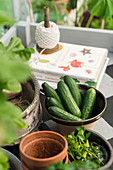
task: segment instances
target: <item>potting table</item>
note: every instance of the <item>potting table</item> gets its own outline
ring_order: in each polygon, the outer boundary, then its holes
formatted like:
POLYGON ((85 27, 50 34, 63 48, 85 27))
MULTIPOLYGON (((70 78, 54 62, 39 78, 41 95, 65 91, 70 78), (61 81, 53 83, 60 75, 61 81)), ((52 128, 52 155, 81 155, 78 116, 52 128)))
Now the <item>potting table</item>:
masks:
MULTIPOLYGON (((107 108, 103 116, 102 117, 103 119, 97 121, 97 128, 96 125, 93 129, 103 133, 100 134, 107 136, 108 140, 111 144, 113 148, 113 135, 112 137, 113 131, 113 103, 113 31, 101 30, 94 29, 80 28, 61 26, 59 26, 61 37, 61 42, 66 42, 75 44, 86 45, 91 46, 108 48, 109 52, 108 56, 110 59, 105 73, 99 88, 100 91, 106 96, 107 100, 107 108), (105 120, 104 122, 101 120, 105 120), (106 131, 105 132, 105 133, 102 132, 106 131), (99 127, 100 124, 100 129, 99 127)), ((36 25, 38 24, 30 24, 25 22, 21 22, 15 26, 10 29, 4 36, 1 40, 6 46, 12 36, 17 36, 21 38, 22 42, 25 47, 30 46, 34 46, 35 42, 35 33, 36 25)), ((41 104, 42 104, 43 120, 39 128, 39 130, 52 130, 58 132, 59 132, 55 122, 49 119, 45 112, 43 107, 43 103, 45 96, 41 93, 40 92, 41 104)), ((19 157, 19 145, 14 145, 16 146, 10 146, 4 147, 13 153, 18 157, 19 157)), ((112 170, 113 169, 113 165, 112 164, 111 169, 112 170)))

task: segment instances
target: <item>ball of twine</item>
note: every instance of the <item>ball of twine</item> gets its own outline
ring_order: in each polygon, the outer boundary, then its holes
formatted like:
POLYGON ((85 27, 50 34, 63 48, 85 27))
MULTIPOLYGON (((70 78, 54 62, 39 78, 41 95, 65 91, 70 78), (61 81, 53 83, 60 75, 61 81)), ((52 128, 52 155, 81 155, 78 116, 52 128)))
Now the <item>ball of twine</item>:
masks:
POLYGON ((55 47, 59 42, 60 37, 60 33, 58 27, 54 22, 50 22, 50 27, 48 28, 44 27, 44 22, 42 22, 38 24, 36 30, 35 34, 35 38, 36 42, 40 48, 47 49, 51 49, 55 47))

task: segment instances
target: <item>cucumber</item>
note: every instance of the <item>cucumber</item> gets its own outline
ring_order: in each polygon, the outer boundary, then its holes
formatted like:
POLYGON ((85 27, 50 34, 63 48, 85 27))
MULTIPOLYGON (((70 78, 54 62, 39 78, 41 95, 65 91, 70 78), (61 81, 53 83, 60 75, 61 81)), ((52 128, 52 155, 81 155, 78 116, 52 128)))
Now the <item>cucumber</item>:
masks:
POLYGON ((82 100, 81 95, 79 91, 78 87, 76 83, 73 79, 74 78, 70 78, 72 77, 66 75, 65 77, 64 75, 64 81, 67 85, 68 86, 73 97, 79 108, 81 106, 82 100))
POLYGON ((73 98, 73 97, 67 85, 63 81, 59 81, 57 85, 57 87, 58 93, 62 101, 63 105, 66 109, 66 111, 67 111, 78 117, 82 116, 81 115, 81 112, 74 99, 73 98))
POLYGON ((42 87, 44 92, 47 98, 48 97, 53 97, 59 101, 61 104, 61 100, 54 88, 53 88, 46 83, 45 81, 43 84, 42 82, 42 87))
POLYGON ((82 119, 78 117, 73 115, 70 113, 69 113, 66 111, 62 109, 55 106, 50 106, 48 109, 49 113, 56 117, 66 120, 75 121, 82 121, 82 119))
POLYGON ((96 98, 96 90, 92 88, 91 88, 89 89, 88 89, 83 100, 83 105, 81 118, 84 120, 90 118, 95 102, 96 98))
POLYGON ((52 97, 47 97, 47 105, 50 106, 56 106, 64 110, 65 110, 62 104, 56 99, 52 97))

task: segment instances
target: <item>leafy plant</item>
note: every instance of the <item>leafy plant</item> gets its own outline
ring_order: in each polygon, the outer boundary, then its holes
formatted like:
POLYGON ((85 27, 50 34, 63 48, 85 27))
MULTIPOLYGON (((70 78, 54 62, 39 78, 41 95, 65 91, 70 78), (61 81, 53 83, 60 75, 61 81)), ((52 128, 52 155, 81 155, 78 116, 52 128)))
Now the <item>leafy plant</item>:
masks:
POLYGON ((105 18, 112 19, 113 11, 113 0, 98 0, 100 1, 96 0, 94 0, 88 3, 88 8, 91 14, 91 15, 100 17, 101 18, 105 18))
POLYGON ((73 161, 73 162, 69 164, 70 163, 65 164, 62 162, 54 163, 50 165, 50 166, 45 169, 47 170, 79 170, 79 168, 90 169, 90 170, 93 169, 97 170, 98 165, 94 162, 89 160, 85 161, 73 161))
POLYGON ((73 9, 75 9, 76 7, 76 15, 75 26, 79 26, 79 27, 83 26, 86 27, 99 28, 104 29, 102 28, 108 29, 112 29, 110 22, 113 22, 113 0, 84 0, 80 7, 77 9, 77 4, 78 0, 73 0, 75 1, 69 0, 70 4, 70 8, 73 9), (107 21, 107 25, 106 23, 107 21), (108 23, 109 21, 109 25, 108 23))
POLYGON ((0 129, 3 133, 2 137, 0 139, 2 139, 0 143, 0 144, 10 142, 14 139, 16 132, 15 127, 21 128, 26 127, 25 123, 24 122, 22 118, 21 120, 21 110, 12 104, 13 103, 8 102, 4 92, 4 90, 7 90, 15 93, 21 91, 20 84, 20 82, 23 82, 30 78, 31 74, 31 70, 30 67, 24 62, 27 61, 30 57, 32 52, 33 53, 34 53, 34 49, 30 48, 23 48, 25 47, 21 44, 21 40, 20 39, 16 37, 12 37, 8 46, 6 48, 1 41, 0 43, 0 88, 0 129))
POLYGON ((103 165, 104 163, 103 164, 104 158, 104 154, 101 150, 99 145, 94 146, 91 144, 90 144, 88 139, 91 133, 89 132, 85 134, 85 130, 84 127, 77 127, 75 133, 76 131, 76 135, 75 135, 72 133, 66 137, 65 138, 67 139, 68 143, 68 153, 70 156, 72 160, 83 160, 81 161, 87 160, 91 160, 95 161, 98 165, 99 166, 103 165))
POLYGON ((105 0, 107 1, 103 0, 98 0, 100 1, 96 0, 94 0, 88 3, 88 8, 90 12, 91 16, 95 16, 100 18, 101 20, 102 18, 101 25, 102 30, 104 27, 105 19, 107 19, 112 20, 113 10, 113 0, 105 0))
MULTIPOLYGON (((21 117, 21 109, 17 107, 8 101, 5 92, 5 89, 14 93, 22 91, 21 90, 20 82, 21 83, 22 83, 29 79, 31 76, 31 70, 29 66, 25 63, 30 57, 32 52, 33 53, 34 53, 34 49, 29 47, 28 48, 24 48, 22 44, 20 39, 16 37, 12 37, 10 41, 8 46, 5 47, 1 41, 0 44, 0 146, 3 145, 10 143, 17 137, 17 129, 20 128, 18 129, 26 128, 26 125, 24 121, 21 117)), ((6 155, 0 150, 0 169, 3 170, 8 169, 8 159, 6 155)))

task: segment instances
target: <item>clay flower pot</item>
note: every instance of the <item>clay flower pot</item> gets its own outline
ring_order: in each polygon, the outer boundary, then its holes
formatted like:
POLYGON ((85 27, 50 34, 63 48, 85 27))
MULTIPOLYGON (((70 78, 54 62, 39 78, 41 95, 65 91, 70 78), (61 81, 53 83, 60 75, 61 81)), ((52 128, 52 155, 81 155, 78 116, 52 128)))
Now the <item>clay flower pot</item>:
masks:
MULTIPOLYGON (((51 119, 57 123, 58 128, 61 133, 62 134, 66 136, 75 130, 75 127, 83 125, 86 129, 93 129, 93 127, 98 119, 100 119, 104 113, 107 107, 107 101, 104 95, 98 90, 94 88, 96 91, 96 99, 93 111, 91 117, 88 119, 80 121, 72 121, 64 120, 60 118, 54 116, 48 112, 48 109, 47 104, 45 99, 44 105, 45 111, 50 119, 51 119)), ((81 94, 82 98, 84 98, 86 91, 90 88, 91 88, 90 86, 83 84, 78 84, 78 87, 81 94)))
POLYGON ((67 150, 68 145, 66 139, 61 135, 55 132, 51 131, 39 131, 30 134, 25 137, 24 137, 20 143, 20 148, 19 146, 20 151, 20 155, 22 164, 24 170, 28 170, 29 169, 31 170, 44 169, 50 165, 52 163, 56 163, 60 161, 62 161, 65 163, 69 162, 68 161, 68 157, 67 150))

